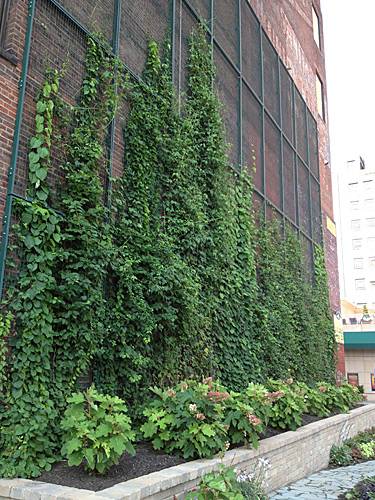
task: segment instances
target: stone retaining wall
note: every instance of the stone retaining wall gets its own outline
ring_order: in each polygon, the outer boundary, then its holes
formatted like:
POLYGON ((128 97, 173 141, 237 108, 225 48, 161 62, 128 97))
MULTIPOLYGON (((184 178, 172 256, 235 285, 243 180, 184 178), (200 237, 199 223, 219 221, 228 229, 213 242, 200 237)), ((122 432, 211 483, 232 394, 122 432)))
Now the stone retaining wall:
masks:
POLYGON ((91 491, 20 479, 0 479, 0 499, 49 500, 81 499, 100 500, 122 499, 131 500, 151 499, 156 500, 183 498, 185 493, 198 484, 203 475, 218 468, 220 464, 231 465, 241 470, 252 471, 259 466, 259 458, 269 463, 266 474, 266 490, 270 492, 324 468, 328 465, 330 448, 334 444, 338 444, 362 431, 375 426, 375 405, 369 404, 353 410, 347 414, 342 414, 307 425, 294 432, 287 432, 261 441, 259 448, 255 450, 240 448, 227 452, 223 459, 199 460, 193 461, 121 483, 96 493, 91 491))

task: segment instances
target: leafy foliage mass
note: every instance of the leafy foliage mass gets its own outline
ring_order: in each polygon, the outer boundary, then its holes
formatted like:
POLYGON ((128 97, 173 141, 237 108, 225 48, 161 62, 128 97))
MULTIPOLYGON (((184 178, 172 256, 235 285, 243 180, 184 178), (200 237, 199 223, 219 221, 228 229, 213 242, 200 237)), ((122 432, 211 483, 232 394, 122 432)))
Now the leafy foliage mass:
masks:
MULTIPOLYGON (((242 444, 257 448, 260 435, 269 427, 284 430, 295 430, 302 425, 302 416, 311 406, 311 393, 318 392, 321 396, 321 406, 328 407, 330 399, 329 391, 319 392, 319 388, 311 388, 294 383, 292 379, 286 381, 270 380, 266 386, 251 384, 239 393, 233 392, 209 378, 200 383, 194 380, 183 381, 176 386, 167 389, 153 388, 154 397, 144 410, 146 421, 141 428, 144 438, 151 441, 154 449, 181 454, 184 458, 199 457, 209 457, 218 452, 223 452, 231 446, 242 444)), ((347 406, 341 411, 348 411, 361 399, 357 388, 350 386, 335 387, 325 383, 324 387, 334 390, 338 394, 345 394, 347 398, 347 406)), ((335 410, 331 407, 329 413, 335 410)))
POLYGON ((345 441, 340 445, 334 445, 330 452, 330 465, 338 467, 344 466, 368 460, 375 458, 375 429, 371 429, 360 433, 353 437, 345 441))
MULTIPOLYGON (((142 413, 140 404, 149 385, 168 386, 190 377, 195 379, 214 374, 229 390, 231 396, 217 405, 207 396, 210 390, 198 384, 196 389, 202 409, 197 413, 187 411, 183 402, 192 395, 181 389, 169 410, 158 415, 160 403, 153 403, 145 433, 167 448, 181 450, 185 456, 206 456, 225 447, 227 441, 256 443, 261 424, 245 415, 258 408, 262 425, 273 418, 278 425, 292 428, 299 423, 299 406, 285 423, 271 406, 269 393, 275 392, 250 383, 263 382, 271 377, 286 378, 291 375, 302 382, 333 381, 335 365, 335 347, 323 253, 316 247, 314 279, 306 278, 299 238, 289 230, 283 233, 276 223, 263 222, 256 228, 252 206, 252 181, 244 168, 239 174, 229 165, 219 102, 213 87, 214 67, 203 27, 191 36, 187 72, 187 90, 182 111, 177 108, 171 76, 169 46, 161 58, 157 45, 151 42, 142 81, 131 82, 123 77, 123 67, 102 44, 88 38, 86 70, 77 105, 69 108, 58 98, 61 75, 56 71, 49 72, 36 104, 35 134, 30 142, 28 192, 30 202, 19 202, 16 241, 19 272, 14 289, 9 293, 8 308, 14 319, 14 344, 1 375, 0 384, 6 389, 0 405, 0 475, 35 476, 58 458, 61 440, 60 418, 80 376, 91 371, 99 391, 123 397, 138 418, 142 413), (125 150, 123 175, 114 182, 111 208, 105 206, 106 195, 103 180, 107 175, 106 131, 123 96, 131 107, 124 131, 125 150), (62 142, 62 165, 65 181, 60 194, 50 192, 47 173, 55 160, 51 152, 55 140, 62 142), (174 431, 189 428, 189 432, 180 441, 174 431), (58 201, 62 214, 50 208, 52 198, 58 201), (246 386, 254 401, 249 403, 242 392, 246 386), (204 411, 205 420, 195 416, 204 411)), ((0 369, 6 363, 4 338, 11 325, 3 321, 0 342, 0 369)), ((159 398, 164 401, 164 391, 160 389, 159 398)))
POLYGON ((127 409, 123 401, 115 396, 101 395, 93 386, 84 393, 76 393, 67 399, 68 406, 61 423, 61 427, 64 433, 63 440, 62 455, 68 458, 68 464, 78 466, 83 462, 87 470, 103 473, 116 463, 125 451, 133 455, 135 451, 132 444, 136 434, 131 430, 131 419, 126 415, 127 409))

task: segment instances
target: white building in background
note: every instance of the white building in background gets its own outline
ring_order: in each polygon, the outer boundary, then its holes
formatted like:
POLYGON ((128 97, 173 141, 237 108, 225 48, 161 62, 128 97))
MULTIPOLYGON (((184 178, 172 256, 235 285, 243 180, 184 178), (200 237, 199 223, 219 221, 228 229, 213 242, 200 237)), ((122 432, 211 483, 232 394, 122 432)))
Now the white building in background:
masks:
POLYGON ((375 309, 375 167, 368 167, 361 157, 357 160, 348 161, 340 170, 338 176, 338 195, 339 209, 338 214, 340 231, 339 238, 341 298, 350 302, 354 305, 361 307, 365 305, 370 309, 375 309))

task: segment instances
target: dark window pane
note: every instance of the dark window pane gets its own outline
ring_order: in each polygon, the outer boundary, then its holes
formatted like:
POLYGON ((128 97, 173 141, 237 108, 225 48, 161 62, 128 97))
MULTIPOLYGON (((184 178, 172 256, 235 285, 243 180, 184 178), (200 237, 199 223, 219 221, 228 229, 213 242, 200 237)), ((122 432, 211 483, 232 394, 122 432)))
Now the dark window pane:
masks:
POLYGON ((187 7, 183 6, 181 10, 181 17, 177 16, 178 20, 180 24, 176 30, 175 63, 175 76, 174 80, 176 85, 177 91, 180 94, 186 91, 188 74, 187 68, 189 49, 189 42, 193 29, 198 26, 198 21, 187 7))
POLYGON ((318 150, 317 127, 316 123, 313 117, 308 110, 308 133, 309 143, 310 169, 315 176, 319 179, 319 169, 318 150))
POLYGON ((217 73, 216 80, 219 96, 222 106, 222 112, 227 141, 229 144, 229 159, 235 167, 239 164, 239 79, 236 72, 226 60, 219 50, 215 47, 214 54, 214 59, 216 66, 217 73))
POLYGON ((105 35, 106 39, 111 42, 112 38, 113 22, 114 10, 114 0, 102 0, 99 2, 96 0, 86 0, 82 2, 77 2, 77 0, 59 0, 59 3, 83 25, 91 32, 99 32, 105 35))
POLYGON ((239 38, 238 15, 238 0, 216 0, 214 3, 214 34, 215 38, 231 61, 238 66, 239 64, 239 38))
POLYGON ((308 171, 299 158, 298 161, 298 197, 299 219, 299 225, 306 233, 310 235, 310 221, 309 198, 309 176, 308 171))
POLYGON ((277 54, 266 36, 263 34, 263 56, 264 78, 264 102, 267 109, 279 124, 280 118, 279 86, 278 75, 278 58, 277 54))
MULTIPOLYGON (((190 0, 189 2, 190 4, 193 8, 200 18, 207 20, 210 18, 210 0, 190 0)), ((178 1, 177 4, 178 6, 178 1)))
POLYGON ((255 219, 257 224, 263 219, 264 213, 264 198, 260 195, 258 193, 254 192, 253 197, 253 210, 254 208, 255 219))
POLYGON ((260 40, 260 30, 259 23, 247 2, 242 2, 241 24, 242 44, 242 70, 243 76, 258 96, 261 96, 261 63, 260 40))
POLYGON ((293 144, 293 103, 292 80, 287 71, 283 65, 281 65, 280 73, 281 79, 281 93, 282 115, 282 125, 284 134, 285 134, 293 144))
POLYGON ((262 159, 261 153, 262 135, 262 111, 261 106, 248 88, 243 83, 242 106, 243 110, 242 121, 242 127, 243 161, 244 165, 248 168, 252 175, 255 187, 260 191, 263 192, 263 182, 262 159), (254 170, 253 151, 255 156, 255 173, 254 170))
POLYGON ((306 106, 304 101, 298 91, 296 89, 295 94, 295 104, 296 126, 296 134, 297 150, 299 154, 306 163, 307 161, 307 147, 306 124, 306 106))
POLYGON ((266 114, 265 119, 265 164, 266 188, 267 198, 271 200, 277 207, 281 207, 281 168, 280 145, 280 132, 266 114))
POLYGON ((286 214, 292 221, 296 221, 296 203, 295 194, 296 190, 295 175, 295 154, 289 144, 284 139, 283 148, 283 164, 284 206, 284 210, 286 214))
MULTIPOLYGON (((167 33, 170 9, 167 1, 163 0, 137 0, 137 2, 123 2, 122 9, 120 39, 120 56, 123 62, 129 66, 136 74, 141 74, 144 68, 147 52, 147 45, 150 40, 154 40, 162 45, 167 33)), ((102 3, 95 1, 96 5, 102 3)))

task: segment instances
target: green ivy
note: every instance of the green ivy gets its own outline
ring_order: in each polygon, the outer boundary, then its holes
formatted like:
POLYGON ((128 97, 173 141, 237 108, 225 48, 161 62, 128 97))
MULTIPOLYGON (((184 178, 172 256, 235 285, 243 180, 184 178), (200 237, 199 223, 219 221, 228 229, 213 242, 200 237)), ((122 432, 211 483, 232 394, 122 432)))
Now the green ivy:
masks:
POLYGON ((204 28, 199 28, 191 37, 188 69, 187 114, 192 123, 192 133, 197 180, 202 190, 206 222, 199 254, 197 256, 197 270, 201 277, 204 299, 211 322, 211 336, 213 340, 217 373, 224 383, 234 390, 253 380, 259 379, 260 369, 258 360, 259 346, 254 326, 254 305, 256 301, 256 281, 254 259, 254 227, 251 204, 252 183, 245 171, 239 176, 232 172, 226 152, 227 146, 220 112, 221 108, 212 83, 215 73, 211 56, 211 50, 206 38, 204 28))
POLYGON ((292 229, 286 227, 285 234, 277 220, 261 223, 258 232, 257 268, 259 291, 259 301, 258 308, 262 326, 263 365, 265 369, 264 377, 286 378, 291 375, 298 380, 311 384, 320 380, 334 381, 336 343, 335 345, 333 322, 329 304, 327 276, 324 263, 323 250, 316 245, 314 249, 314 261, 315 277, 309 276, 306 270, 300 239, 292 229))
POLYGON ((10 391, 0 423, 1 427, 0 447, 2 454, 0 465, 0 476, 36 476, 41 468, 48 468, 56 458, 53 452, 57 444, 56 409, 51 396, 51 362, 53 351, 54 330, 53 313, 56 302, 55 294, 56 284, 54 273, 58 246, 61 240, 60 217, 45 205, 49 194, 46 178, 51 161, 50 150, 52 141, 54 104, 59 85, 59 74, 55 71, 49 74, 44 84, 36 106, 35 129, 37 134, 30 140, 28 193, 35 200, 30 203, 24 201, 18 202, 19 221, 16 231, 21 267, 15 289, 10 291, 10 308, 16 319, 16 342, 9 360, 10 366, 10 391))
POLYGON ((100 346, 106 330, 105 318, 106 304, 103 292, 106 276, 108 263, 111 259, 111 241, 103 202, 104 192, 101 176, 105 174, 108 162, 105 141, 108 126, 116 110, 122 83, 115 75, 114 69, 116 62, 106 49, 89 37, 86 58, 86 72, 78 105, 73 111, 71 130, 66 147, 66 162, 62 165, 65 176, 65 184, 60 203, 65 216, 62 226, 62 242, 57 271, 57 296, 54 313, 54 326, 56 333, 53 358, 55 378, 55 399, 64 406, 66 395, 70 393, 79 376, 88 373, 94 356, 100 346))
POLYGON ((111 289, 108 300, 108 335, 97 365, 99 386, 118 391, 126 398, 132 398, 152 381, 156 383, 171 382, 187 376, 206 373, 209 353, 205 338, 206 324, 201 301, 199 277, 188 262, 196 234, 194 228, 199 225, 202 215, 196 203, 200 193, 186 173, 191 166, 189 162, 189 150, 186 146, 190 131, 189 126, 178 116, 168 63, 161 61, 156 43, 150 43, 148 57, 141 83, 134 84, 130 91, 131 111, 125 129, 125 162, 123 175, 119 181, 113 199, 115 212, 112 227, 114 250, 110 271, 111 289))
POLYGON ((7 340, 11 333, 12 314, 9 312, 6 314, 1 314, 0 317, 0 406, 7 397, 8 393, 8 368, 7 359, 8 349, 7 340))

